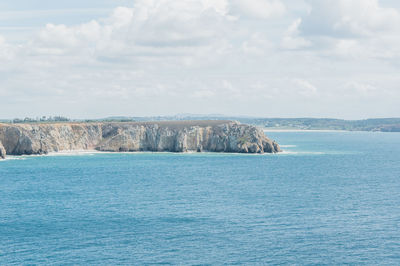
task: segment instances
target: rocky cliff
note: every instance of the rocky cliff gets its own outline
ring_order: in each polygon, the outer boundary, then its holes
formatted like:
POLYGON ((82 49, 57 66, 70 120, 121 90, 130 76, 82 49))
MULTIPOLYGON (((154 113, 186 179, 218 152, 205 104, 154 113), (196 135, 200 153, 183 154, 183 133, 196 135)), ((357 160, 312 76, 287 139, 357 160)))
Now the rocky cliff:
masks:
POLYGON ((1 142, 0 143, 0 159, 5 159, 6 153, 6 151, 1 142))
POLYGON ((43 154, 66 150, 91 150, 121 152, 148 151, 160 151, 177 152, 198 151, 244 153, 274 153, 280 151, 279 145, 266 137, 262 130, 255 127, 230 121, 174 121, 172 122, 141 122, 119 123, 66 123, 44 124, 0 124, 0 157, 4 157, 6 153, 10 155, 20 155, 43 154))

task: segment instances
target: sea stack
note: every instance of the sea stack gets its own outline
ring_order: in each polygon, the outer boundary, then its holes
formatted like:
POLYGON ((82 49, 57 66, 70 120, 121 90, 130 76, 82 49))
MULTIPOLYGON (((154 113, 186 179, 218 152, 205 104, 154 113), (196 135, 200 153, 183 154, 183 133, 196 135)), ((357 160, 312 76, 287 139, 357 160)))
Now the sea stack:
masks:
POLYGON ((44 154, 52 152, 71 150, 92 150, 116 152, 154 151, 161 152, 203 152, 252 153, 275 153, 281 151, 278 144, 266 137, 263 131, 257 127, 232 121, 209 120, 211 121, 173 121, 151 122, 126 122, 104 123, 59 123, 49 124, 45 123, 19 124, 0 124, 0 154, 17 155, 44 154))

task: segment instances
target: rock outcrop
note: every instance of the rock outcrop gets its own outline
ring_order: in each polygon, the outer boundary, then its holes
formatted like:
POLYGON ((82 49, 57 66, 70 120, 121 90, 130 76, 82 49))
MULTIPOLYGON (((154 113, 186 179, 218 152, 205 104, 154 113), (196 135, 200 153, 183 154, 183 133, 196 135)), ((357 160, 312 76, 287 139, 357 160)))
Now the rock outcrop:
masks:
POLYGON ((42 154, 66 150, 91 150, 121 152, 148 151, 159 151, 178 152, 197 151, 244 153, 274 153, 280 151, 279 145, 266 137, 262 130, 255 127, 231 121, 173 121, 169 122, 140 122, 118 123, 66 123, 44 124, 0 124, 0 154, 19 155, 42 154))
POLYGON ((4 147, 0 141, 0 159, 5 159, 6 153, 6 151, 4 147))

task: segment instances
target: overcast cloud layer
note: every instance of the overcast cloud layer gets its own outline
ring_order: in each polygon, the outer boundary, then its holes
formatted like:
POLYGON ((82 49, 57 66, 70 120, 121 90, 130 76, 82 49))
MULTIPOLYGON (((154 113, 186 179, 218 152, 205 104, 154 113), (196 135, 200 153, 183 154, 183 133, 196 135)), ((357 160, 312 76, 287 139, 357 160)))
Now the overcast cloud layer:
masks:
POLYGON ((137 116, 185 113, 244 115, 271 117, 337 117, 341 118, 400 117, 400 7, 398 1, 360 0, 177 0, 93 1, 69 1, 64 4, 47 1, 19 0, 8 4, 0 3, 0 80, 1 118, 49 115, 63 115, 75 118, 94 118, 116 115, 137 116))

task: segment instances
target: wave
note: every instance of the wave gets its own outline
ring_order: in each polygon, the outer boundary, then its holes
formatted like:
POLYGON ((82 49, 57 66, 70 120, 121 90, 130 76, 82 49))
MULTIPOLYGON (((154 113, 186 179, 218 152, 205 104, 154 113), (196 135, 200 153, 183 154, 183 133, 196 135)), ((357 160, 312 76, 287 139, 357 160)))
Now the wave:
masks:
POLYGON ((9 156, 13 159, 24 159, 38 157, 54 157, 61 156, 59 157, 66 156, 91 156, 104 154, 111 155, 127 155, 131 156, 140 155, 164 155, 185 156, 267 156, 276 155, 273 153, 265 153, 261 154, 257 153, 236 153, 214 152, 210 152, 206 151, 200 152, 193 151, 183 152, 174 152, 152 151, 145 151, 123 152, 97 151, 98 150, 64 150, 57 152, 51 152, 47 154, 35 155, 9 156))
POLYGON ((285 150, 280 153, 277 154, 280 155, 319 155, 334 154, 338 154, 336 153, 322 152, 306 151, 287 151, 285 150))
MULTIPOLYGON (((94 150, 66 150, 58 152, 52 152, 47 154, 39 155, 6 156, 6 159, 0 161, 15 160, 25 160, 31 158, 40 157, 73 156, 93 156, 102 154, 113 155, 127 155, 131 156, 140 155, 163 155, 186 156, 275 156, 304 155, 335 155, 346 154, 346 152, 332 151, 301 151, 289 150, 285 149, 281 152, 277 153, 265 153, 261 154, 255 153, 239 153, 199 152, 155 152, 149 151, 127 152, 106 152, 94 150)), ((282 148, 287 148, 296 147, 296 145, 281 145, 282 148)))
POLYGON ((96 154, 105 153, 95 150, 62 150, 64 151, 55 152, 51 152, 47 154, 43 155, 46 156, 73 156, 92 155, 96 154))
POLYGON ((0 162, 8 161, 13 160, 26 160, 26 156, 9 156, 7 155, 5 159, 0 160, 0 162))
POLYGON ((283 152, 279 153, 276 154, 281 155, 350 155, 361 154, 361 152, 355 151, 292 151, 284 150, 283 152))

